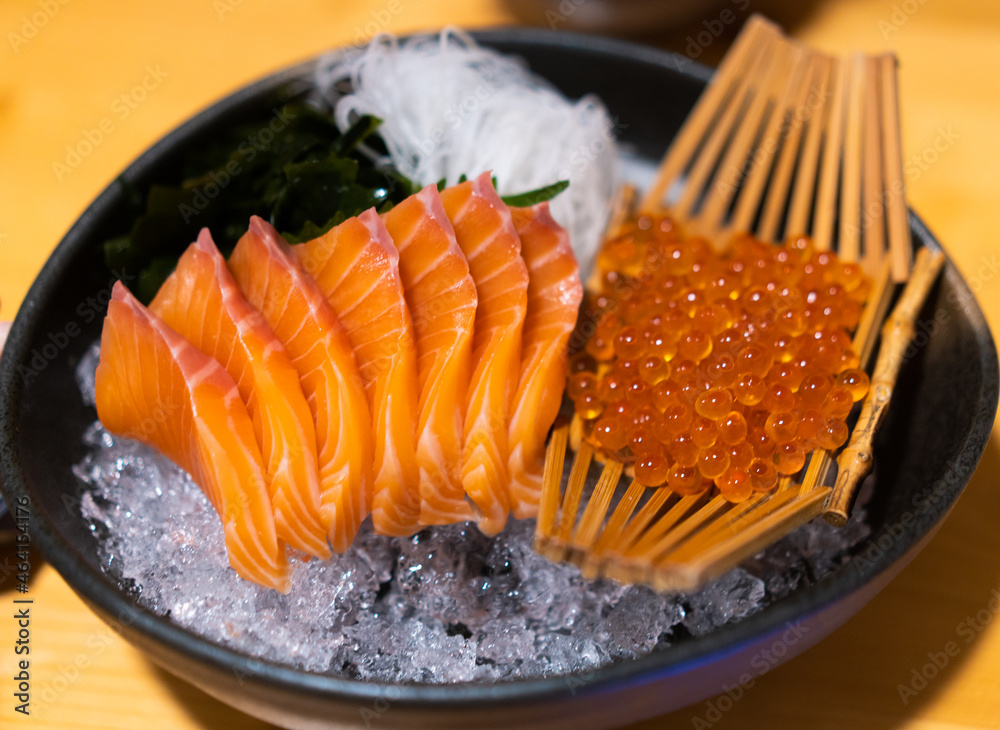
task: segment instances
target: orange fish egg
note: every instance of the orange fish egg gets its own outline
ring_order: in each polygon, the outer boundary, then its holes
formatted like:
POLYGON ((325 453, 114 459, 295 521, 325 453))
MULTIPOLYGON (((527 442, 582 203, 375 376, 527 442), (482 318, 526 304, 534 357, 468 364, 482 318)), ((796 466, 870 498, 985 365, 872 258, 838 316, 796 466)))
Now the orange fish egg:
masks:
POLYGON ((740 443, 728 446, 728 452, 730 459, 730 467, 745 470, 751 463, 755 457, 753 450, 747 442, 744 441, 740 443))
POLYGON ((746 420, 742 414, 737 411, 731 411, 720 419, 719 419, 717 428, 719 441, 728 445, 734 445, 742 442, 746 439, 748 432, 748 426, 746 420))
POLYGON ((574 400, 576 411, 583 419, 588 420, 596 418, 601 415, 604 409, 604 403, 602 399, 595 390, 592 389, 581 392, 578 397, 574 400))
POLYGON ((837 379, 837 385, 848 391, 851 395, 854 402, 859 401, 864 398, 868 391, 870 386, 869 377, 863 371, 856 369, 847 369, 840 373, 837 379))
POLYGON ((827 450, 834 450, 846 443, 849 435, 848 429, 845 423, 841 420, 831 418, 826 420, 818 430, 815 438, 820 447, 827 450))
POLYGON ((571 399, 576 399, 586 390, 596 391, 599 385, 599 381, 594 373, 585 371, 572 375, 568 380, 567 389, 567 393, 571 399))
POLYGON ((753 406, 759 404, 763 399, 767 391, 767 385, 765 380, 758 376, 747 373, 745 373, 738 378, 733 390, 736 400, 743 405, 748 406, 753 406))
POLYGON ((734 503, 739 503, 747 500, 752 495, 753 491, 752 483, 746 472, 738 469, 731 469, 714 481, 719 488, 721 496, 728 501, 734 503))
POLYGON ((659 449, 654 449, 645 452, 638 457, 634 465, 634 471, 636 480, 649 487, 658 487, 666 482, 671 465, 667 456, 659 449))
POLYGON ((727 449, 722 444, 717 444, 702 450, 698 457, 698 468, 703 477, 709 479, 715 479, 721 476, 729 467, 730 458, 727 449))
POLYGON ((604 416, 596 421, 591 436, 599 447, 611 452, 621 449, 628 443, 628 433, 620 418, 604 416))
POLYGON ((686 466, 674 463, 668 471, 667 482, 667 486, 673 491, 681 495, 688 495, 697 494, 703 491, 702 484, 702 478, 698 469, 694 466, 686 466))
POLYGON ((774 456, 774 460, 775 466, 778 472, 783 475, 793 475, 802 469, 805 463, 806 457, 806 453, 800 444, 795 441, 778 444, 774 456))
POLYGON ((722 418, 732 410, 733 400, 733 396, 727 389, 721 388, 710 388, 698 396, 695 402, 695 409, 698 414, 714 421, 722 418))
POLYGON ((698 462, 700 450, 690 434, 691 433, 683 432, 674 436, 667 446, 670 455, 675 462, 683 466, 695 466, 698 462))
POLYGON ((703 449, 715 444, 718 439, 718 429, 715 422, 702 416, 698 416, 692 422, 690 426, 692 437, 698 446, 703 449))
POLYGON ((757 492, 768 492, 775 488, 778 482, 779 474, 772 463, 763 459, 754 459, 746 470, 750 478, 753 490, 757 492))

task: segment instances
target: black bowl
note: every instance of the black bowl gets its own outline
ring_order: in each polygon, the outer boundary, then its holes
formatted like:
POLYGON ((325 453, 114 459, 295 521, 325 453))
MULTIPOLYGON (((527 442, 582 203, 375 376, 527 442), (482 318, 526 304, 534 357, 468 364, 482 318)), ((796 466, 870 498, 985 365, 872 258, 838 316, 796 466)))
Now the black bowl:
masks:
MULTIPOLYGON (((924 309, 921 332, 900 376, 891 411, 876 445, 877 487, 869 512, 873 537, 845 567, 745 620, 657 653, 581 675, 493 684, 391 686, 319 675, 262 662, 210 642, 136 606, 100 568, 96 540, 77 508, 81 485, 70 469, 85 455, 81 435, 97 414, 82 404, 73 373, 81 355, 98 335, 113 276, 101 263, 100 243, 120 231, 129 210, 125 186, 115 183, 102 193, 67 234, 36 280, 18 314, 0 364, 0 483, 10 503, 29 499, 32 542, 97 614, 166 669, 243 711, 287 727, 352 727, 377 722, 386 727, 597 727, 617 725, 687 706, 759 672, 762 655, 786 659, 816 643, 854 614, 894 576, 932 536, 969 480, 987 443, 997 405, 998 365, 994 341, 967 285, 950 262, 924 309)), ((622 139, 651 160, 660 157, 708 79, 710 71, 680 56, 608 39, 532 30, 501 30, 477 34, 482 42, 525 57, 533 68, 573 97, 596 91, 618 120, 622 139)), ((125 171, 121 179, 142 192, 153 182, 178 180, 178 153, 251 111, 267 110, 276 99, 301 91, 313 68, 309 63, 277 74, 218 103, 160 141, 125 171)), ((938 248, 939 244, 915 215, 910 218, 915 244, 938 248)))

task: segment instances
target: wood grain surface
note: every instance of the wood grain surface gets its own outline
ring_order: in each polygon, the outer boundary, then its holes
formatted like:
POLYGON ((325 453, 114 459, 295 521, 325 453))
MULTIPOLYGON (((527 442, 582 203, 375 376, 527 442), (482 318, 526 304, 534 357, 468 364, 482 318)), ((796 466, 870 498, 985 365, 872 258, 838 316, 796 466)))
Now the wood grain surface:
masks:
MULTIPOLYGON (((378 29, 400 33, 452 23, 469 28, 520 22, 501 0, 305 0, 281 3, 258 0, 175 0, 169 3, 67 0, 3 0, 0 17, 0 319, 10 319, 52 248, 97 193, 146 147, 204 106, 262 75, 378 29), (66 152, 104 121, 107 129, 85 157, 69 165, 66 152), (145 79, 150 87, 140 100, 132 90, 145 79)), ((848 624, 801 657, 761 676, 737 702, 712 701, 636 726, 640 728, 840 728, 929 730, 1000 727, 1000 529, 1000 442, 995 432, 978 472, 939 534, 905 571, 848 624), (899 689, 953 641, 956 649, 936 676, 903 700, 899 689)), ((972 285, 993 327, 1000 323, 1000 134, 1000 4, 987 0, 721 0, 682 29, 644 35, 638 39, 717 63, 740 22, 752 11, 764 12, 796 37, 833 52, 894 50, 900 56, 904 161, 910 201, 937 234, 972 285)), ((269 728, 232 710, 158 669, 95 618, 52 569, 35 556, 32 571, 32 715, 14 713, 14 681, 13 555, 0 556, 0 728, 188 730, 198 728, 269 728)), ((556 14, 548 21, 560 29, 570 26, 572 17, 556 14)))

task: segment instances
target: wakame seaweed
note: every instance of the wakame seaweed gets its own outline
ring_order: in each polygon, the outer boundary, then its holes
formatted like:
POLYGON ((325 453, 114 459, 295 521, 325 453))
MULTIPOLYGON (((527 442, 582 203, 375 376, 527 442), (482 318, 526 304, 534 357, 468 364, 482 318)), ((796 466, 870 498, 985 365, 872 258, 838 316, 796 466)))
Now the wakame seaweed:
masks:
POLYGON ((302 104, 289 104, 229 129, 207 144, 188 149, 182 161, 181 183, 152 185, 144 201, 133 189, 127 191, 136 204, 137 218, 128 233, 104 243, 104 260, 111 270, 138 272, 133 291, 143 302, 149 302, 200 229, 207 226, 222 253, 227 256, 247 229, 251 214, 267 219, 292 243, 310 239, 372 206, 384 212, 417 190, 412 183, 392 170, 381 170, 357 149, 362 142, 377 148, 382 141, 373 136, 381 120, 366 115, 342 134, 329 116, 302 104))

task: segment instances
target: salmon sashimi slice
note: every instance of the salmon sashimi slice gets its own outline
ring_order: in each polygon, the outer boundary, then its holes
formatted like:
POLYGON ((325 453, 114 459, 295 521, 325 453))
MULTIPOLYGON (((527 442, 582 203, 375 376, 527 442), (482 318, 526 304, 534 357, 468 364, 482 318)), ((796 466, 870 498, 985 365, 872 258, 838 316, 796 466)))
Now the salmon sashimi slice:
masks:
POLYGON ((371 508, 373 451, 370 413, 366 394, 350 343, 338 318, 317 284, 301 267, 288 245, 270 224, 255 215, 250 222, 249 231, 241 238, 229 259, 229 267, 249 304, 260 311, 289 356, 298 373, 300 385, 310 409, 315 427, 321 501, 320 512, 331 545, 336 552, 344 552, 350 545, 371 508))
POLYGON ((328 558, 331 554, 321 517, 315 426, 294 365, 261 314, 245 300, 206 228, 201 231, 196 242, 189 246, 151 304, 150 310, 196 347, 219 362, 232 377, 252 419, 265 466, 278 537, 292 547, 319 558, 328 558))
POLYGON ((106 430, 155 447, 190 474, 209 499, 222 519, 230 564, 241 577, 286 593, 289 587, 289 570, 283 546, 278 542, 261 453, 256 442, 253 423, 239 395, 236 383, 217 361, 200 351, 138 302, 119 281, 114 286, 102 332, 100 361, 96 374, 96 408, 106 430))
POLYGON ((567 231, 552 218, 547 202, 529 208, 512 210, 513 221, 521 240, 521 252, 529 274, 527 311, 523 328, 520 374, 509 426, 509 456, 511 509, 517 518, 536 517, 541 491, 545 446, 548 432, 560 409, 568 368, 568 342, 576 323, 583 293, 578 266, 567 231))
POLYGON ((446 212, 453 225, 458 243, 466 258, 477 290, 478 300, 474 326, 472 365, 465 417, 462 475, 464 489, 480 510, 479 527, 484 534, 494 535, 504 527, 509 509, 508 486, 508 421, 511 402, 519 377, 522 331, 527 305, 528 272, 521 256, 521 243, 512 221, 510 212, 493 187, 489 172, 479 177, 444 190, 441 195, 446 212))
POLYGON ((436 186, 431 185, 398 204, 381 217, 399 252, 399 268, 406 300, 411 314, 418 355, 417 365, 418 387, 417 457, 420 470, 420 521, 425 524, 448 524, 472 519, 473 515, 462 485, 461 470, 464 411, 469 381, 473 326, 477 304, 477 294, 465 257, 458 245, 436 186))
POLYGON ((312 275, 336 313, 350 340, 367 393, 371 411, 374 453, 374 493, 372 503, 372 521, 376 533, 397 536, 410 535, 420 530, 419 468, 416 455, 416 427, 418 411, 417 356, 411 320, 404 296, 399 269, 399 254, 379 216, 371 209, 357 217, 348 219, 319 238, 291 247, 306 272, 312 275))

